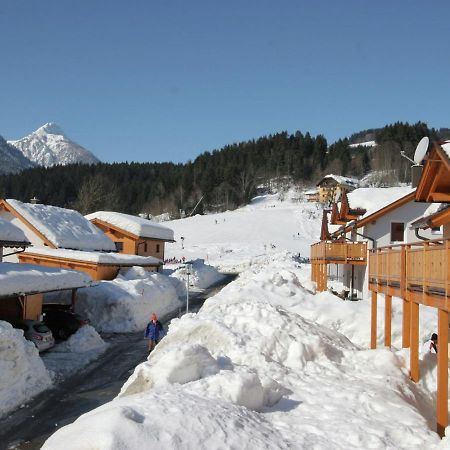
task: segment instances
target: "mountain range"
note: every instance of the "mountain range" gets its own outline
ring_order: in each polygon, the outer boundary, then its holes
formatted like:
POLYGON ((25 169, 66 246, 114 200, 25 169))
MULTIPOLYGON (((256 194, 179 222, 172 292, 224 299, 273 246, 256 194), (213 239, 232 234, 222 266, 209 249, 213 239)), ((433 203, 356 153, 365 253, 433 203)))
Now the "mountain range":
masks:
POLYGON ((28 168, 34 167, 37 165, 31 161, 22 154, 22 152, 12 145, 7 142, 4 138, 0 136, 0 174, 15 173, 28 168))
MULTIPOLYGON (((65 165, 77 163, 88 164, 95 164, 100 161, 93 153, 78 144, 67 137, 61 128, 56 123, 47 123, 30 134, 18 140, 6 142, 10 147, 18 149, 19 153, 28 161, 28 165, 21 158, 14 166, 13 162, 3 168, 2 173, 15 172, 37 165, 47 167, 58 165, 65 165)), ((5 153, 5 149, 0 150, 0 159, 5 153)), ((9 153, 11 153, 11 149, 9 147, 9 153)))

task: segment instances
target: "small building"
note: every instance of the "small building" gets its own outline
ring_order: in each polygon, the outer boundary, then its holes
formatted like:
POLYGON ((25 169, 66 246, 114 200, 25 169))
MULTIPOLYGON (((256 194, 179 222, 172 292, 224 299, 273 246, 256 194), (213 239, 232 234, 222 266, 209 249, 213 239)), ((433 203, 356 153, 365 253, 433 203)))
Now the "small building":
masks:
POLYGON ((352 178, 338 175, 330 174, 322 178, 317 184, 318 189, 319 193, 319 203, 331 204, 336 201, 338 201, 344 191, 349 192, 355 189, 359 186, 359 180, 352 178))
POLYGON ((305 195, 307 201, 310 202, 319 202, 320 197, 319 194, 319 190, 317 189, 313 189, 311 190, 305 191, 304 195, 305 195))
POLYGON ((153 257, 132 256, 116 253, 116 244, 98 228, 77 211, 48 205, 24 203, 13 199, 0 200, 0 218, 20 228, 32 245, 27 251, 8 256, 7 261, 43 266, 76 270, 89 274, 92 279, 98 280, 105 279, 109 280, 115 278, 121 268, 127 268, 133 265, 143 267, 147 270, 156 271, 161 267, 162 261, 153 257))
POLYGON ((166 242, 175 242, 173 230, 147 219, 131 215, 121 213, 106 211, 99 211, 86 216, 87 219, 105 233, 114 242, 118 252, 132 255, 151 256, 164 260, 166 242))

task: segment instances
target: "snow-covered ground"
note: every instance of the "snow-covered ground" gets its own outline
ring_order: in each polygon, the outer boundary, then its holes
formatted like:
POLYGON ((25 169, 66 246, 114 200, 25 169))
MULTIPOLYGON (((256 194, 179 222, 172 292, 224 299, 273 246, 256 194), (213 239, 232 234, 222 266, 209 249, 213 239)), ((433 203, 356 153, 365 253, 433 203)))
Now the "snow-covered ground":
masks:
MULTIPOLYGON (((379 350, 368 350, 370 338, 370 301, 346 302, 328 293, 315 294, 307 264, 300 266, 292 257, 297 254, 309 256, 309 245, 316 240, 320 229, 321 211, 314 205, 287 200, 282 202, 275 196, 266 196, 237 211, 208 216, 198 216, 169 223, 178 242, 169 247, 167 257, 203 258, 224 270, 241 270, 239 278, 206 302, 198 314, 189 314, 171 322, 168 333, 146 362, 138 366, 116 399, 82 416, 72 424, 60 429, 44 445, 43 449, 141 449, 143 441, 147 447, 195 449, 280 449, 284 448, 347 449, 385 448, 396 449, 429 449, 449 445, 434 433, 436 374, 436 360, 425 354, 421 366, 423 377, 419 384, 411 383, 408 374, 408 351, 399 349, 401 326, 399 311, 400 302, 393 301, 393 349, 389 350, 382 347, 382 323, 379 328, 379 350), (182 250, 180 236, 185 238, 182 250)), ((435 312, 423 306, 421 310, 421 334, 423 338, 436 329, 435 312)))

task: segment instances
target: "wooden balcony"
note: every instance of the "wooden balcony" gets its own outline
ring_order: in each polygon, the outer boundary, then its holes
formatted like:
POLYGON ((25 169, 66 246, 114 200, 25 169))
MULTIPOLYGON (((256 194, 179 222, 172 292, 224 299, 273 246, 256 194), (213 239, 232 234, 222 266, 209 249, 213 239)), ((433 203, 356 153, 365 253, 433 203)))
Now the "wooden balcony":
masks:
POLYGON ((343 264, 366 265, 367 261, 367 242, 344 242, 322 241, 311 245, 311 261, 320 262, 324 264, 332 263, 343 264))
POLYGON ((374 249, 369 252, 369 288, 373 291, 398 296, 404 298, 406 294, 415 302, 446 309, 450 294, 450 240, 437 240, 385 247, 374 249))

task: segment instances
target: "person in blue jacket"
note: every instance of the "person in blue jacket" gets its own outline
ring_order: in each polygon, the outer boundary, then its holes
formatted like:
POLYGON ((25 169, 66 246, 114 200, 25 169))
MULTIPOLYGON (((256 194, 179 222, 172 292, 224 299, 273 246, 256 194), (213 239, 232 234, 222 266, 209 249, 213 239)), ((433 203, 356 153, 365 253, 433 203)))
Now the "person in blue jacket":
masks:
POLYGON ((164 330, 162 325, 158 319, 156 314, 152 312, 151 321, 147 325, 144 336, 145 339, 148 340, 148 347, 149 353, 152 351, 164 335, 164 330))

